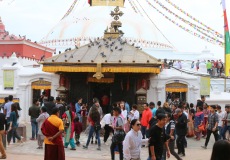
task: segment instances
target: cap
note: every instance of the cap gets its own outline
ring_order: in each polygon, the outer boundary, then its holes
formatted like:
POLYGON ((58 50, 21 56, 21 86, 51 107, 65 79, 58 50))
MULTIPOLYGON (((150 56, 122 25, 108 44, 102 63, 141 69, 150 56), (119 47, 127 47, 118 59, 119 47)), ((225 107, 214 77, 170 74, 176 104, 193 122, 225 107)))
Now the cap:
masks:
POLYGON ((174 115, 176 115, 181 112, 183 111, 179 108, 178 107, 175 111, 174 115))

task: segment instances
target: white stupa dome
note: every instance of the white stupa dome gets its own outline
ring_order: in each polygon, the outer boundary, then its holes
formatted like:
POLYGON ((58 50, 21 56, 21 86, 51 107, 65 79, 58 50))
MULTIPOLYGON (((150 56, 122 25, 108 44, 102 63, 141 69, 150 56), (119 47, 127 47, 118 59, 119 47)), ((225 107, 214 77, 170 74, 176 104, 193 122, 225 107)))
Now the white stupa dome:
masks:
MULTIPOLYGON (((103 37, 105 28, 110 27, 110 23, 114 20, 110 15, 111 11, 113 11, 115 7, 107 6, 90 6, 87 4, 81 5, 80 1, 80 4, 76 5, 74 9, 65 17, 42 39, 41 44, 45 45, 52 48, 57 48, 57 52, 59 50, 69 48, 67 47, 81 46, 89 42, 89 39, 94 40, 95 38, 99 38, 103 37)), ((120 28, 124 33, 124 38, 130 43, 145 48, 172 48, 161 33, 157 30, 153 23, 152 23, 139 14, 134 12, 128 5, 128 2, 125 2, 125 7, 119 9, 125 14, 118 20, 122 22, 122 27, 120 28)))

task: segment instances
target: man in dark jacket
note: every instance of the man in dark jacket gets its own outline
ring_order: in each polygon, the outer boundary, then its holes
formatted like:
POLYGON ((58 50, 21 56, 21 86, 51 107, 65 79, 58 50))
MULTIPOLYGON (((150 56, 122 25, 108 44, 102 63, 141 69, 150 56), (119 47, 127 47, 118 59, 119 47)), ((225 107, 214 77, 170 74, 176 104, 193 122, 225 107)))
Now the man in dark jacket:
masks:
POLYGON ((47 113, 50 115, 52 115, 52 109, 55 108, 56 104, 55 106, 54 99, 54 97, 50 96, 49 101, 50 102, 44 102, 44 105, 47 109, 47 113))
POLYGON ((37 138, 38 128, 38 122, 37 124, 36 120, 39 116, 40 114, 40 110, 39 103, 38 99, 34 99, 33 102, 33 104, 29 109, 28 113, 31 118, 32 134, 32 138, 31 136, 30 140, 35 140, 37 138))
POLYGON ((185 114, 184 114, 180 108, 179 108, 175 110, 175 115, 179 116, 178 117, 178 119, 176 121, 176 133, 178 137, 177 136, 177 141, 176 141, 178 149, 178 155, 183 156, 185 156, 185 146, 184 148, 185 137, 187 133, 187 118, 185 114))

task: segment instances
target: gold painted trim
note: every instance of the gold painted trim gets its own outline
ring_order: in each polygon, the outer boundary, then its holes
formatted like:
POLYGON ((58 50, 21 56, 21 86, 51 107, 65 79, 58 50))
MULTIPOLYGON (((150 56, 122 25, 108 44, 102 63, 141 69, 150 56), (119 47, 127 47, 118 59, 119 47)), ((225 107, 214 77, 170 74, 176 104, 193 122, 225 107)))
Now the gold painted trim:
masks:
MULTIPOLYGON (((156 73, 156 74, 160 73, 160 68, 148 67, 102 67, 101 71, 105 73, 105 72, 118 73, 156 73)), ((43 69, 41 69, 45 72, 96 72, 97 67, 85 67, 67 66, 43 66, 43 69)))

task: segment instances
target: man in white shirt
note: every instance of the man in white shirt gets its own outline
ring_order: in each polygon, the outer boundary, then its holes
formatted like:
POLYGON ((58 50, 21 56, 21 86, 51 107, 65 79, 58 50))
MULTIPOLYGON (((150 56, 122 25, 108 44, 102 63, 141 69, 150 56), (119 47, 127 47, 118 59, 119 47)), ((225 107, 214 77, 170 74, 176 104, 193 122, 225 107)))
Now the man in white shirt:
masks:
POLYGON ((217 105, 217 109, 218 119, 219 120, 218 125, 219 139, 220 139, 224 138, 222 137, 223 133, 223 118, 224 120, 227 114, 227 112, 226 111, 222 111, 221 108, 221 106, 217 105))
POLYGON ((138 119, 139 120, 140 115, 138 109, 137 111, 137 106, 135 103, 132 107, 132 109, 129 113, 129 120, 132 121, 134 119, 138 119))
POLYGON ((103 120, 105 124, 104 129, 105 129, 104 138, 104 144, 107 145, 108 145, 107 141, 109 136, 111 132, 113 133, 114 132, 112 127, 110 126, 112 123, 113 118, 112 113, 109 113, 107 114, 103 117, 102 122, 103 120))
POLYGON ((123 149, 124 159, 127 160, 140 160, 140 154, 142 143, 143 142, 148 141, 148 139, 144 140, 144 138, 142 141, 142 134, 140 130, 141 128, 141 124, 139 120, 137 119, 135 119, 131 121, 131 128, 132 128, 127 134, 124 141, 123 142, 123 149))

